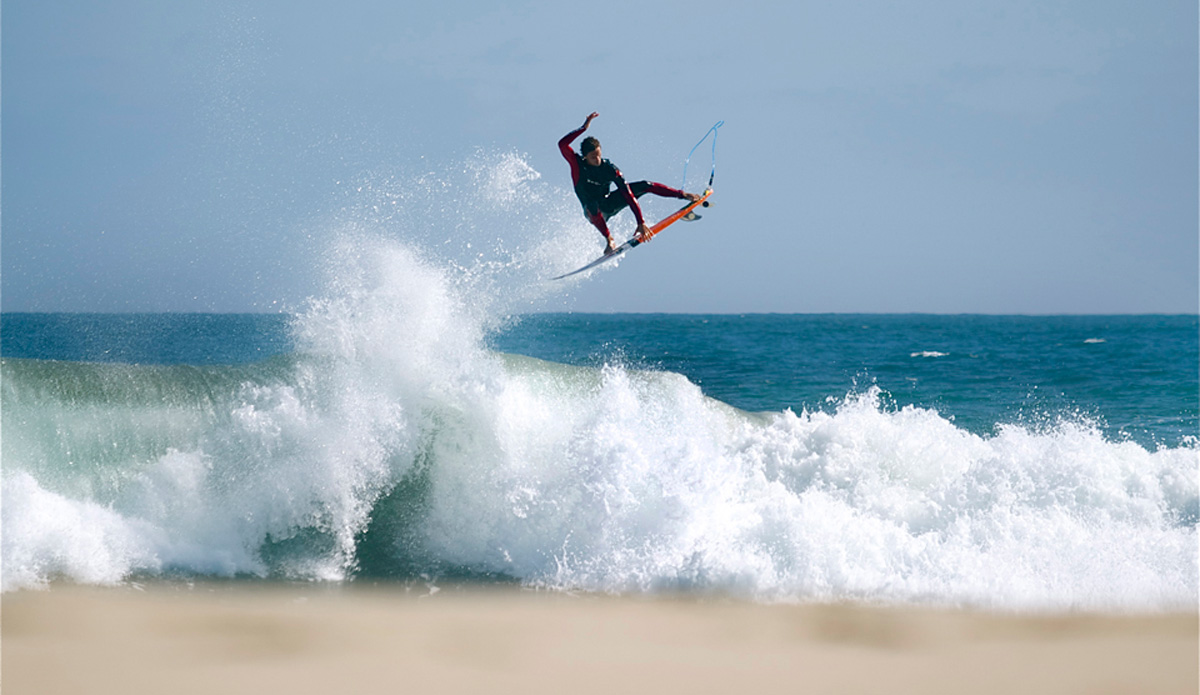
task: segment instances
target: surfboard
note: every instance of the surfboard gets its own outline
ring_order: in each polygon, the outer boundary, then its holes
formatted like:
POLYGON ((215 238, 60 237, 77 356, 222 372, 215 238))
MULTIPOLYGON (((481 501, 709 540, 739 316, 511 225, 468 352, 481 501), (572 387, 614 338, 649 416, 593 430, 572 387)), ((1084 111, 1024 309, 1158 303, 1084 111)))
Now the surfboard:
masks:
POLYGON ((709 207, 708 199, 714 191, 709 187, 696 201, 691 201, 686 205, 661 220, 650 227, 650 233, 639 239, 636 235, 618 247, 612 253, 606 254, 578 269, 551 279, 556 280, 563 279, 586 271, 618 257, 627 251, 649 241, 655 236, 675 222, 681 219, 696 219, 700 217, 693 211, 699 206, 709 207))

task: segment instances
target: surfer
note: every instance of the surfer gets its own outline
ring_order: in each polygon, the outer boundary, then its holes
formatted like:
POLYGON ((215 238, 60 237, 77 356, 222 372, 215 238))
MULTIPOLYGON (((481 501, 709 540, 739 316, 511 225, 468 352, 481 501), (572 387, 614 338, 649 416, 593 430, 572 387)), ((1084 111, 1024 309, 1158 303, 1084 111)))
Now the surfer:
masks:
POLYGON ((564 136, 558 143, 561 154, 569 162, 575 192, 583 207, 585 216, 600 232, 606 240, 607 246, 605 253, 610 254, 616 251, 617 247, 607 226, 607 220, 627 206, 632 210, 637 222, 636 235, 640 240, 651 234, 637 199, 647 193, 665 197, 684 199, 691 201, 697 200, 700 196, 658 183, 643 180, 627 184, 620 170, 608 160, 602 158, 600 143, 595 137, 587 137, 581 142, 579 154, 570 147, 574 140, 585 131, 599 114, 593 111, 586 119, 583 125, 564 136), (615 190, 610 188, 615 183, 615 190))

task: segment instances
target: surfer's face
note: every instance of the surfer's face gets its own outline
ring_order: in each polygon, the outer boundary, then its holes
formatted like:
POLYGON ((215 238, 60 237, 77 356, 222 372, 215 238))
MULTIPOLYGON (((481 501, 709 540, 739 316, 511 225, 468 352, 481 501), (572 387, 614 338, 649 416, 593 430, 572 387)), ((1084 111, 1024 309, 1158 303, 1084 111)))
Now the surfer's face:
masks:
POLYGON ((602 161, 601 149, 598 145, 596 148, 584 155, 584 159, 590 166, 599 166, 602 161))

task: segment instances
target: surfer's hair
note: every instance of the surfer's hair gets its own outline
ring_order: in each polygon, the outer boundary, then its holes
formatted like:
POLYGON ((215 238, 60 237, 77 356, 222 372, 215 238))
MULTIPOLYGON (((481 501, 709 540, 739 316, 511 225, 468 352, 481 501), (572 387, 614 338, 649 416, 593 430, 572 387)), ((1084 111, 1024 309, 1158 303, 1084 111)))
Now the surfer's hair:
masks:
POLYGON ((600 142, 594 137, 589 136, 582 141, 580 146, 581 154, 585 156, 594 150, 598 149, 600 146, 600 142))

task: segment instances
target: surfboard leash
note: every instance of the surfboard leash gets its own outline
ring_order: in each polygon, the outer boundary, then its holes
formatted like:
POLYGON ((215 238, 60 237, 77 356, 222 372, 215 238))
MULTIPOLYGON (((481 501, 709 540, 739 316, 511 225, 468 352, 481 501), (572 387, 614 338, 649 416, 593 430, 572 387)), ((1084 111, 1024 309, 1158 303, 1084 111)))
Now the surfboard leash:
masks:
POLYGON ((724 121, 720 120, 710 128, 691 150, 685 160, 683 175, 683 181, 681 188, 686 187, 687 173, 688 165, 692 156, 697 148, 712 134, 711 155, 711 168, 707 188, 711 189, 715 172, 715 152, 718 129, 724 125, 724 121))

